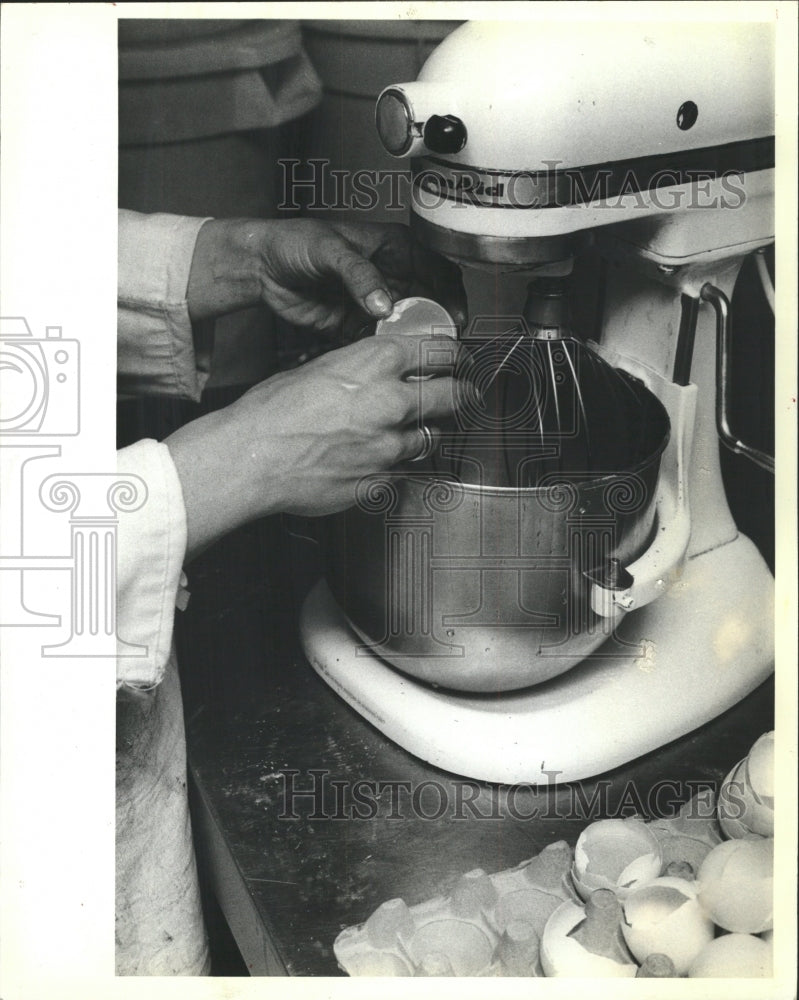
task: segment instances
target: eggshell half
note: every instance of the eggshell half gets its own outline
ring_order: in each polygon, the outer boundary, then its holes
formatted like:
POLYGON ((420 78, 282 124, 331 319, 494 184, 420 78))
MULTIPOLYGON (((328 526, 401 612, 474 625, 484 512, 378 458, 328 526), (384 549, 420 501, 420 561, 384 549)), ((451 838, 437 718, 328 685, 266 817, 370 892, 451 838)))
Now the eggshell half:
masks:
POLYGON ((714 937, 715 929, 712 921, 698 902, 698 887, 696 883, 673 877, 662 877, 642 886, 634 888, 623 902, 624 920, 621 926, 626 943, 636 959, 643 963, 649 955, 660 953, 671 959, 677 976, 685 975, 694 958, 714 937))
POLYGON ((544 930, 541 942, 540 961, 546 977, 619 978, 634 978, 638 967, 632 963, 621 963, 609 958, 591 953, 569 934, 586 916, 584 907, 570 901, 565 901, 551 915, 544 930))
POLYGON ((719 937, 712 941, 696 956, 688 971, 688 978, 769 978, 772 974, 772 947, 766 942, 752 935, 731 933, 719 937))
POLYGON ((749 838, 726 841, 713 849, 703 863, 698 874, 699 901, 712 920, 722 928, 735 933, 756 934, 773 927, 773 839, 749 838))
POLYGON ((633 886, 648 882, 659 876, 662 866, 662 855, 659 841, 643 821, 635 819, 620 820, 602 820, 591 824, 581 834, 576 844, 572 875, 575 886, 581 898, 587 900, 592 892, 598 889, 612 889, 620 899, 625 897, 633 886))

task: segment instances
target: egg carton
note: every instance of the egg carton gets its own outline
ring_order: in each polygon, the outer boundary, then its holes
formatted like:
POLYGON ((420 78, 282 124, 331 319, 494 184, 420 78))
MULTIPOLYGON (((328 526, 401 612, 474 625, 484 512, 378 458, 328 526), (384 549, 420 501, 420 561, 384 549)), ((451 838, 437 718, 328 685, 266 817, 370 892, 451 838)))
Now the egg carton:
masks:
MULTIPOLYGON (((462 875, 449 896, 440 896, 410 907, 400 898, 385 901, 364 923, 344 929, 334 942, 334 953, 341 968, 351 976, 541 976, 540 941, 549 916, 566 900, 582 905, 571 876, 574 853, 565 841, 558 841, 516 867, 489 875, 480 868, 462 875)), ((663 870, 687 862, 695 873, 710 850, 723 840, 715 813, 715 798, 709 789, 684 805, 676 817, 647 824, 661 846, 663 870)))
POLYGON ((564 840, 548 846, 540 854, 512 868, 490 875, 478 868, 461 876, 449 896, 440 896, 410 908, 401 898, 386 901, 362 924, 342 930, 333 945, 339 966, 351 976, 542 976, 539 953, 541 935, 551 914, 566 900, 577 900, 569 873, 574 853, 564 840))

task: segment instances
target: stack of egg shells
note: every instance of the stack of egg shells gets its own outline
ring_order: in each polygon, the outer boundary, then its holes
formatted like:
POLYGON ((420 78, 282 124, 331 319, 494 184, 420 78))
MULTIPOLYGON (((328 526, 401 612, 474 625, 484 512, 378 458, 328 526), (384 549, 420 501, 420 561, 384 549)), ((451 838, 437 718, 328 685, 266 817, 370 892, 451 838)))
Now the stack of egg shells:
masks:
POLYGON ((690 865, 669 865, 664 875, 660 842, 641 819, 601 820, 585 828, 575 847, 572 880, 587 909, 566 901, 550 917, 541 940, 541 961, 546 976, 602 976, 669 975, 693 978, 738 978, 767 977, 772 974, 773 870, 773 733, 766 733, 755 743, 747 757, 733 768, 719 791, 718 822, 727 839, 711 849, 695 874, 690 865), (604 934, 582 935, 582 940, 595 942, 591 952, 580 945, 578 930, 597 920, 596 909, 588 902, 611 889, 620 903, 616 916, 606 902, 602 903, 603 920, 618 923, 618 934, 608 925, 604 934))
POLYGON ((698 874, 700 903, 719 929, 729 933, 718 936, 699 953, 689 969, 690 977, 741 977, 770 976, 772 972, 774 790, 774 734, 770 731, 759 738, 744 759, 731 770, 720 788, 718 807, 719 823, 724 834, 729 839, 712 850, 703 863, 698 874))

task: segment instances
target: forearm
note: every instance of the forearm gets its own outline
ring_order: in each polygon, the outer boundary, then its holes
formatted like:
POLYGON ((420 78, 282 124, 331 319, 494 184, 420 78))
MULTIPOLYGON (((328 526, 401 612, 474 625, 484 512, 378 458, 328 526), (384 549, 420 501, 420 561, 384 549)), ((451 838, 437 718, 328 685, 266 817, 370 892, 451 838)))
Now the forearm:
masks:
POLYGON ((204 223, 198 234, 190 269, 187 291, 188 311, 193 323, 216 318, 257 304, 262 300, 261 263, 261 251, 267 240, 270 223, 264 220, 250 219, 211 220, 204 223))
POLYGON ((251 478, 250 464, 242 446, 242 438, 231 418, 230 407, 206 415, 181 427, 165 440, 180 480, 186 513, 186 563, 190 561, 224 535, 260 516, 275 512, 278 508, 270 503, 266 493, 256 497, 251 478))

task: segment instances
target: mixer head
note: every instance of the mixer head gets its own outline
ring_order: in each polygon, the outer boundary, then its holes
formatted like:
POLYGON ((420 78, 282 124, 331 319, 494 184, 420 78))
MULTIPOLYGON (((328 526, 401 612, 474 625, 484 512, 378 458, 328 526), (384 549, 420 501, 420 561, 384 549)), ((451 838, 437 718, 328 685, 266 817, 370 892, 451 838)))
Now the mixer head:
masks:
POLYGON ((704 199, 704 246, 695 253, 724 245, 729 219, 713 210, 713 201, 731 195, 734 177, 760 172, 767 187, 774 162, 773 121, 773 29, 767 24, 592 23, 588 22, 527 21, 465 24, 452 33, 429 58, 416 81, 388 86, 378 98, 375 121, 383 144, 391 155, 413 157, 412 225, 423 242, 459 263, 525 270, 568 260, 591 240, 590 231, 619 223, 649 220, 656 227, 697 207, 697 195, 704 199))
POLYGON ((557 470, 569 473, 628 468, 637 453, 629 426, 658 425, 641 401, 630 409, 635 380, 610 368, 583 344, 613 326, 625 350, 665 376, 678 368, 658 345, 674 321, 668 309, 683 296, 696 300, 709 272, 702 269, 765 245, 773 240, 773 27, 764 23, 602 23, 528 20, 502 23, 470 22, 455 30, 430 56, 416 81, 387 86, 376 103, 376 126, 386 150, 397 157, 412 157, 411 224, 419 240, 465 267, 473 322, 467 334, 473 365, 484 370, 481 397, 485 412, 461 429, 473 441, 480 422, 497 418, 494 464, 484 472, 492 483, 523 487, 552 470, 545 444, 558 440, 557 470), (637 269, 671 289, 651 295, 663 307, 658 322, 627 323, 624 301, 640 294, 624 275, 637 269), (563 313, 565 278, 573 272, 573 297, 584 313, 573 332, 563 313), (501 324, 487 335, 474 327, 486 313, 521 313, 521 321, 501 324), (607 283, 597 255, 612 260, 613 301, 605 295, 607 283), (521 475, 519 464, 535 443, 541 460, 521 475), (478 271, 504 272, 489 287, 478 271), (533 279, 526 292, 507 271, 533 279), (574 429, 563 415, 575 413, 574 429))

